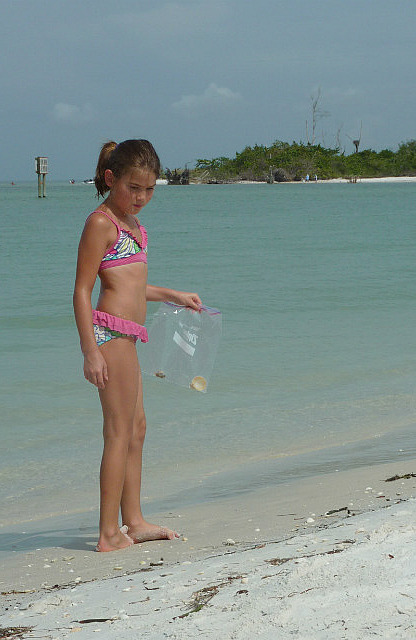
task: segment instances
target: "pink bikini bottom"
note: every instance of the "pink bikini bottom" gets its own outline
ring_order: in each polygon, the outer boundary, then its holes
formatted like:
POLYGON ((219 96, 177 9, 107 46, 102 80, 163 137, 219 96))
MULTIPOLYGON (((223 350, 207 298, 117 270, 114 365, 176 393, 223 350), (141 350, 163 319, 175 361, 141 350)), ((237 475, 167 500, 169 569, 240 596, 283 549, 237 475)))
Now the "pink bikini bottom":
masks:
POLYGON ((102 311, 93 310, 93 318, 94 334, 98 347, 114 338, 123 337, 129 337, 133 338, 135 342, 139 339, 143 342, 148 342, 148 337, 147 328, 132 321, 123 319, 112 315, 102 311))

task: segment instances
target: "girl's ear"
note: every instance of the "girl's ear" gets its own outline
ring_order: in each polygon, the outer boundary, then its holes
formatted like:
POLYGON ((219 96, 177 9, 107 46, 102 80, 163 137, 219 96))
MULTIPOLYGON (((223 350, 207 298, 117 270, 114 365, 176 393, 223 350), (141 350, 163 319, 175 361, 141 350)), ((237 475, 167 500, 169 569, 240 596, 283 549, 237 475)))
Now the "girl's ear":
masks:
POLYGON ((113 187, 115 179, 113 172, 109 169, 106 169, 104 175, 105 180, 105 184, 111 189, 113 187))

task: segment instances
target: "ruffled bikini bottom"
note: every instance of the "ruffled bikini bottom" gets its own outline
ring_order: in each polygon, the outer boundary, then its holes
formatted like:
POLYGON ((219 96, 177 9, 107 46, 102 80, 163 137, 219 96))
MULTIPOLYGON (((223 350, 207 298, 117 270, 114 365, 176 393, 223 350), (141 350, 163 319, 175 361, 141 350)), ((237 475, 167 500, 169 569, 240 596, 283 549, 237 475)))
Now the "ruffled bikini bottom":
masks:
POLYGON ((93 309, 93 324, 95 337, 98 347, 112 339, 122 337, 132 337, 135 343, 139 338, 143 343, 148 342, 148 336, 147 329, 143 326, 138 324, 133 321, 128 320, 100 311, 93 309))

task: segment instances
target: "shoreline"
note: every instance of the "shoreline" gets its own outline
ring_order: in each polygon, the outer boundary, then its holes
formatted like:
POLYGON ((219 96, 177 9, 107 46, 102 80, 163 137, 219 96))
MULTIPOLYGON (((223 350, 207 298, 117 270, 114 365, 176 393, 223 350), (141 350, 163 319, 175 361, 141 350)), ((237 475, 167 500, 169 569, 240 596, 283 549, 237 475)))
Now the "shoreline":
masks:
MULTIPOLYGON (((416 176, 387 176, 383 177, 362 178, 357 177, 356 183, 412 183, 416 182, 416 176)), ((307 183, 305 180, 293 181, 295 180, 280 182, 275 181, 273 184, 277 185, 292 184, 290 185, 303 184, 352 184, 352 179, 340 177, 339 178, 321 179, 316 180, 310 179, 307 183)), ((208 186, 241 184, 245 185, 254 184, 269 184, 265 181, 245 180, 226 181, 215 183, 211 183, 195 181, 194 182, 191 177, 190 186, 200 185, 210 185, 208 186)), ((15 189, 21 186, 33 186, 37 184, 36 182, 27 180, 17 181, 12 185, 11 182, 2 180, 0 183, 0 187, 6 188, 6 187, 15 189)), ((81 185, 88 187, 92 185, 86 184, 83 180, 77 181, 72 184, 63 178, 62 180, 50 180, 49 185, 51 186, 60 185, 68 185, 68 187, 81 185)), ((157 186, 188 186, 190 185, 169 185, 165 179, 159 179, 157 186)))
MULTIPOLYGON (((364 178, 357 177, 356 181, 346 178, 338 178, 311 180, 288 181, 278 182, 276 181, 271 184, 276 185, 289 185, 312 184, 375 184, 398 183, 416 183, 416 176, 404 176, 396 177, 390 176, 392 177, 386 177, 364 178)), ((237 180, 239 181, 219 183, 223 185, 228 184, 269 184, 265 181, 255 181, 237 180)), ((194 184, 204 184, 195 182, 194 184)))
MULTIPOLYGON (((227 467, 206 467, 203 473, 194 477, 189 472, 173 485, 157 484, 153 468, 147 467, 143 481, 142 507, 147 518, 152 519, 152 514, 176 513, 208 505, 222 504, 223 500, 230 502, 263 490, 279 492, 292 482, 305 483, 311 478, 330 475, 341 470, 346 473, 387 463, 401 464, 416 457, 413 436, 413 421, 405 431, 381 433, 366 439, 347 441, 337 445, 328 443, 322 448, 308 447, 297 452, 253 456, 239 460, 229 461, 227 467)), ((77 528, 77 523, 93 531, 99 518, 97 506, 99 499, 97 478, 88 478, 89 492, 85 491, 80 499, 81 484, 73 495, 67 495, 72 490, 68 484, 64 486, 58 495, 49 498, 46 492, 31 496, 31 502, 18 500, 15 507, 12 495, 7 499, 1 511, 0 534, 0 565, 9 556, 20 553, 20 546, 25 544, 24 535, 36 535, 42 531, 54 532, 49 537, 50 546, 58 546, 62 532, 77 528), (13 547, 18 535, 17 547, 13 547)))
POLYGON ((3 558, 0 564, 0 592, 48 589, 55 585, 62 587, 69 585, 79 576, 80 582, 103 579, 129 571, 137 571, 160 561, 162 555, 165 563, 170 564, 203 557, 211 552, 224 550, 224 541, 231 539, 239 546, 292 535, 294 531, 308 527, 307 518, 314 518, 313 526, 326 521, 325 512, 334 511, 334 517, 344 517, 346 512, 337 510, 347 507, 349 511, 359 513, 385 506, 397 499, 416 497, 416 478, 411 477, 391 483, 384 482, 389 477, 416 473, 416 458, 403 460, 289 480, 278 485, 259 488, 247 493, 239 493, 214 501, 186 506, 179 511, 165 511, 146 515, 150 520, 177 530, 181 535, 180 540, 143 543, 119 552, 102 554, 94 552, 97 536, 97 511, 68 515, 60 520, 59 526, 55 519, 27 522, 22 525, 13 525, 0 530, 1 549, 9 548, 12 553, 3 558), (121 569, 115 569, 121 563, 121 569))
MULTIPOLYGON (((362 619, 367 618, 365 612, 377 610, 371 604, 384 594, 403 624, 414 630, 409 618, 398 614, 395 600, 403 589, 382 588, 383 578, 402 560, 398 573, 408 564, 416 529, 416 459, 317 476, 304 481, 293 481, 276 489, 261 489, 249 495, 235 496, 216 504, 205 504, 174 513, 160 514, 161 522, 182 532, 181 540, 146 543, 108 554, 93 553, 97 532, 85 526, 63 534, 61 547, 47 547, 48 531, 42 548, 39 537, 27 539, 25 551, 6 562, 1 570, 2 603, 7 610, 0 621, 0 627, 32 626, 53 631, 53 638, 64 638, 68 632, 80 631, 80 638, 89 638, 91 631, 104 631, 109 639, 121 632, 126 639, 140 637, 157 639, 166 631, 166 637, 180 638, 198 637, 198 624, 208 638, 216 638, 225 628, 229 631, 239 628, 241 615, 257 628, 268 622, 275 634, 283 619, 289 626, 305 624, 309 614, 324 631, 331 615, 337 625, 347 614, 339 593, 338 580, 345 582, 346 594, 355 592, 363 580, 363 565, 375 579, 362 602, 362 619), (339 598, 324 618, 316 612, 314 597, 328 598, 323 589, 339 598), (213 596, 191 615, 183 615, 196 592, 213 596), (275 611, 278 604, 282 606, 281 618, 272 620, 270 607, 275 611), (106 618, 106 622, 85 623, 80 620, 106 618), (290 611, 295 603, 302 613, 290 611), (298 593, 296 601, 291 598, 291 591, 298 593), (380 548, 383 543, 391 557, 380 548), (264 617, 264 606, 270 613, 264 617), (325 585, 320 584, 325 573, 325 585)), ((383 604, 387 622, 395 630, 397 621, 383 604)), ((403 597, 400 606, 411 608, 414 602, 403 597)), ((362 631, 348 638, 363 638, 362 631)), ((361 626, 359 612, 354 624, 361 626)), ((397 575, 391 574, 389 579, 397 580, 397 575)), ((327 635, 313 635, 324 640, 327 635)), ((416 580, 413 570, 413 591, 416 580)))

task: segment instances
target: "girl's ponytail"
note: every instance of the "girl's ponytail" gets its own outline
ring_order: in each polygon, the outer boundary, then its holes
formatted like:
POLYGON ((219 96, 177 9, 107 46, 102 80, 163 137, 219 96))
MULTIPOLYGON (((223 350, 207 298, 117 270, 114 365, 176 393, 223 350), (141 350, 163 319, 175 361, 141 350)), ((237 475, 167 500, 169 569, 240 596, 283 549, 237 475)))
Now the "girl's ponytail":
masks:
POLYGON ((110 157, 112 153, 117 146, 117 143, 113 141, 108 141, 102 146, 97 164, 95 177, 94 181, 97 192, 98 197, 103 197, 106 192, 109 191, 109 188, 106 184, 105 179, 105 172, 109 167, 109 163, 110 157))

